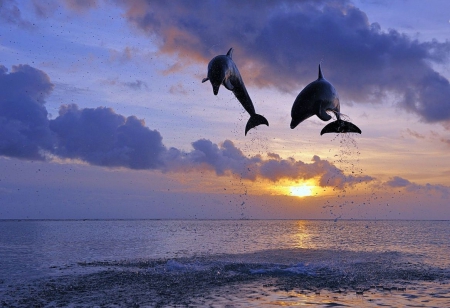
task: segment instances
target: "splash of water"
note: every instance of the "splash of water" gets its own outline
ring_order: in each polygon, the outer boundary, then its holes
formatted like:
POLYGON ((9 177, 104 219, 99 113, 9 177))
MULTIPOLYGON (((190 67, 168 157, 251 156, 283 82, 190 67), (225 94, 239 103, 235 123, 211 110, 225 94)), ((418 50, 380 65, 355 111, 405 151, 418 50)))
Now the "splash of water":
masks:
MULTIPOLYGON (((332 161, 334 165, 346 175, 343 179, 343 183, 338 181, 339 184, 333 187, 333 191, 338 199, 335 202, 327 201, 323 208, 328 210, 332 218, 336 221, 344 216, 343 212, 346 207, 354 205, 354 200, 348 194, 348 189, 353 185, 353 181, 349 183, 348 179, 358 176, 363 176, 364 172, 360 164, 360 159, 361 153, 356 139, 354 134, 337 134, 331 141, 332 143, 339 142, 339 147, 334 155, 331 152, 336 148, 330 148, 328 152, 333 155, 332 161)), ((349 117, 345 115, 341 115, 342 120, 351 121, 349 117)), ((331 183, 335 176, 333 175, 327 180, 331 183)), ((353 190, 357 191, 359 187, 355 186, 353 190)))

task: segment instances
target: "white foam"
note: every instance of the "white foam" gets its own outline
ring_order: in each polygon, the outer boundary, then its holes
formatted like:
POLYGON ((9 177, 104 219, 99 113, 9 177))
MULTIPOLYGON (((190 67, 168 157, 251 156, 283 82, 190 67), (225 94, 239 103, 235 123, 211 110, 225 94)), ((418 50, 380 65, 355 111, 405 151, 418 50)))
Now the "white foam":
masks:
POLYGON ((315 273, 312 267, 304 264, 305 263, 298 263, 298 264, 287 267, 285 267, 281 265, 272 265, 274 266, 268 268, 252 269, 251 268, 250 273, 255 274, 293 274, 313 276, 315 275, 315 273))

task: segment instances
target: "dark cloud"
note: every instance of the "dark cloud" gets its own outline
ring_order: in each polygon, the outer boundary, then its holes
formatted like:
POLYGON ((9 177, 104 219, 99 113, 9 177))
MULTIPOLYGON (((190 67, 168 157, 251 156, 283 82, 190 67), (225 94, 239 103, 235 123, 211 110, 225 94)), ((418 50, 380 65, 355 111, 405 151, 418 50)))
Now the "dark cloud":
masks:
POLYGON ((116 113, 110 108, 99 107, 94 109, 90 108, 79 109, 76 105, 63 105, 60 109, 58 118, 50 121, 50 128, 56 135, 58 140, 55 154, 62 157, 80 159, 92 164, 111 167, 116 166, 126 167, 134 169, 155 169, 161 165, 160 155, 165 149, 162 143, 162 138, 159 132, 146 127, 144 121, 138 119, 134 116, 126 117, 116 113))
POLYGON ((320 186, 342 187, 373 180, 371 176, 358 176, 346 175, 338 168, 331 163, 316 156, 308 163, 289 158, 284 160, 277 153, 269 153, 267 158, 257 155, 248 157, 228 139, 219 145, 203 138, 193 142, 191 151, 184 151, 174 148, 167 149, 162 142, 162 137, 158 131, 149 129, 144 121, 132 116, 126 117, 117 113, 110 108, 101 107, 95 108, 80 108, 74 104, 61 106, 57 117, 49 121, 47 111, 44 105, 46 96, 51 93, 53 86, 48 76, 43 72, 27 65, 14 66, 9 75, 5 66, 0 66, 0 151, 0 155, 28 159, 44 159, 54 156, 62 158, 77 159, 95 165, 110 167, 122 167, 134 169, 156 169, 167 172, 211 171, 220 176, 236 176, 253 181, 260 179, 276 182, 282 180, 295 180, 318 179, 320 186))
POLYGON ((27 65, 23 65, 13 66, 9 74, 6 67, 0 65, 0 155, 30 159, 44 159, 42 150, 52 150, 53 142, 53 137, 49 127, 48 115, 45 105, 45 97, 53 90, 53 85, 50 81, 49 77, 43 72, 27 65))
POLYGON ((444 198, 448 198, 450 194, 450 187, 441 185, 434 185, 428 183, 424 185, 420 185, 400 177, 396 176, 383 184, 387 186, 395 188, 402 188, 410 192, 424 192, 429 194, 434 193, 440 194, 444 198))
POLYGON ((224 54, 230 46, 235 48, 234 58, 241 70, 247 83, 252 83, 262 87, 269 86, 297 94, 306 83, 316 79, 318 62, 323 61, 323 73, 337 88, 342 98, 348 100, 341 103, 382 102, 391 93, 398 97, 397 106, 416 114, 425 122, 438 122, 449 125, 450 117, 450 82, 432 68, 432 63, 442 64, 449 60, 450 42, 420 42, 394 30, 383 31, 379 24, 370 22, 367 15, 348 1, 218 1, 162 1, 150 2, 143 0, 116 0, 126 11, 125 15, 130 22, 150 35, 160 37, 160 52, 177 55, 184 60, 180 65, 187 59, 205 63, 218 54, 224 54))
MULTIPOLYGON (((66 158, 80 159, 92 164, 111 167, 118 166, 136 169, 153 169, 161 166, 160 154, 165 150, 161 136, 158 131, 149 129, 144 122, 133 116, 125 117, 116 113, 111 108, 88 108, 80 109, 75 105, 62 105, 59 112, 59 116, 53 120, 48 120, 48 113, 45 107, 45 99, 52 91, 54 87, 49 78, 44 72, 27 65, 13 66, 10 74, 5 66, 0 65, 0 155, 25 159, 44 160, 47 154, 51 154, 66 158)), ((132 87, 138 85, 133 83, 132 87)))

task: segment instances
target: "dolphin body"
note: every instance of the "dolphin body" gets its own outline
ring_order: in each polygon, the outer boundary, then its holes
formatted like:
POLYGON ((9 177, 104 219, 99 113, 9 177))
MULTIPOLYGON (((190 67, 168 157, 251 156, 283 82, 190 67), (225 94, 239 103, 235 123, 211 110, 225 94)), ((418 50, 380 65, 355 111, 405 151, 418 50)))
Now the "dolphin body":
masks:
POLYGON ((269 126, 267 119, 263 116, 256 113, 251 99, 247 91, 241 76, 235 63, 233 62, 232 57, 233 48, 230 48, 226 55, 219 55, 213 58, 209 63, 207 77, 202 80, 203 83, 208 80, 211 82, 214 95, 217 95, 219 90, 220 85, 222 85, 227 89, 233 92, 246 111, 251 115, 246 125, 245 136, 249 130, 259 125, 264 124, 269 126))
POLYGON ((299 123, 316 114, 321 120, 326 121, 330 120, 332 117, 326 111, 333 111, 337 118, 337 120, 326 125, 322 130, 320 134, 322 135, 326 133, 347 133, 351 132, 361 134, 361 130, 355 125, 341 119, 340 106, 339 98, 336 89, 323 76, 320 64, 319 67, 318 79, 307 85, 299 94, 295 100, 291 112, 292 120, 290 126, 293 130, 299 123))

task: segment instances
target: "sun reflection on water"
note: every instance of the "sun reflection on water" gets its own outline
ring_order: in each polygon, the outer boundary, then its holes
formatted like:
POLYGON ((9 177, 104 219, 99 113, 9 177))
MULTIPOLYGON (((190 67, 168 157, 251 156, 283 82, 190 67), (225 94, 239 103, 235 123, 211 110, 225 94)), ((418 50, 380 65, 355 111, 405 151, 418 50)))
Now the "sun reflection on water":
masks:
POLYGON ((311 235, 308 229, 307 225, 305 221, 297 221, 296 224, 297 231, 293 236, 293 244, 294 248, 311 248, 311 235))

